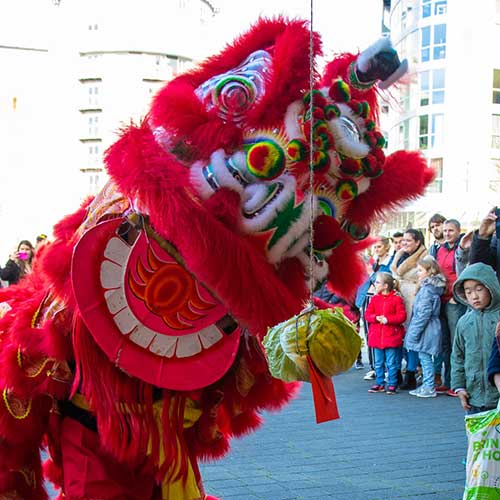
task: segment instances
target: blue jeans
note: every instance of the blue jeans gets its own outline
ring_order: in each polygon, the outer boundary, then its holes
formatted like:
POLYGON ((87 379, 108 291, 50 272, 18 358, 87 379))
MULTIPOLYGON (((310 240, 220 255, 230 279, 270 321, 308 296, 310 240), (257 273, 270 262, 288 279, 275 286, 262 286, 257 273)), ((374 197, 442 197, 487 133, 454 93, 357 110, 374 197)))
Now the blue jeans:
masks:
POLYGON ((491 407, 483 406, 479 407, 471 405, 469 406, 472 407, 468 410, 466 412, 467 415, 470 415, 482 412, 487 411, 494 409, 496 409, 496 405, 495 407, 491 407))
POLYGON ((442 333, 442 351, 439 355, 435 357, 435 373, 441 374, 443 363, 444 365, 444 376, 443 385, 450 388, 451 380, 451 363, 450 359, 455 333, 457 323, 460 318, 466 312, 467 308, 462 304, 454 304, 448 302, 442 305, 440 319, 441 319, 442 333))
POLYGON ((433 356, 427 353, 422 352, 418 353, 421 363, 423 375, 422 382, 422 387, 433 390, 434 388, 434 376, 435 372, 434 367, 434 362, 432 357, 433 356))
POLYGON ((407 364, 406 367, 406 371, 410 371, 415 372, 417 368, 419 360, 418 353, 414 351, 409 351, 405 348, 401 347, 396 349, 398 349, 398 370, 401 370, 402 362, 403 359, 406 359, 407 364))
POLYGON ((397 386, 398 357, 399 348, 392 348, 380 349, 374 348, 374 365, 376 376, 376 385, 385 385, 385 368, 387 368, 388 376, 388 386, 397 386))

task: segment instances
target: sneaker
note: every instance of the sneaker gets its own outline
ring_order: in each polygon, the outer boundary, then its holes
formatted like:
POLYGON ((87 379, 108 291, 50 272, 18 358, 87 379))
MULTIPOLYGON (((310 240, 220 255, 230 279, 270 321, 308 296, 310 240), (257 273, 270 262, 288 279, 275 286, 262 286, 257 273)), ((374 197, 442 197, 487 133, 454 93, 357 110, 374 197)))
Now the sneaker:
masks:
POLYGON ((391 385, 387 387, 386 394, 391 395, 393 395, 397 393, 396 388, 396 386, 391 385))
POLYGON ((437 395, 436 389, 432 388, 433 389, 425 387, 422 386, 421 390, 416 394, 417 397, 426 398, 436 397, 437 395))
POLYGON ((371 370, 367 372, 363 378, 365 380, 374 380, 375 378, 375 371, 373 370, 371 370))
POLYGON ((413 396, 417 396, 422 389, 422 386, 420 386, 415 389, 410 391, 409 392, 408 394, 413 396))
POLYGON ((355 364, 355 368, 356 370, 360 370, 364 368, 364 365, 362 361, 358 360, 357 360, 355 364))
POLYGON ((446 394, 449 396, 454 397, 458 397, 458 394, 454 391, 451 389, 450 389, 446 391, 446 394))
POLYGON ((450 388, 444 385, 443 385, 436 387, 435 390, 438 393, 448 393, 446 392, 450 390, 450 388))
POLYGON ((375 384, 367 391, 370 393, 375 393, 384 392, 385 390, 385 389, 384 385, 381 385, 375 384))

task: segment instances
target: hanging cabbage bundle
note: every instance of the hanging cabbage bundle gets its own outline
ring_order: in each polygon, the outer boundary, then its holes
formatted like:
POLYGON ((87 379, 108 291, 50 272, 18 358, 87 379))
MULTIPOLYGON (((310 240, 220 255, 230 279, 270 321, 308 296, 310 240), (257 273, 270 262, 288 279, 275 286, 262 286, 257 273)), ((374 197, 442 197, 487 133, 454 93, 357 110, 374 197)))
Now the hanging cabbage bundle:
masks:
POLYGON ((306 311, 292 318, 269 329, 263 341, 268 357, 270 372, 274 377, 288 382, 300 380, 310 382, 310 372, 307 358, 308 354, 316 367, 323 375, 329 377, 349 369, 357 358, 361 345, 361 340, 353 323, 346 318, 340 308, 329 308, 324 310, 316 309, 306 311))

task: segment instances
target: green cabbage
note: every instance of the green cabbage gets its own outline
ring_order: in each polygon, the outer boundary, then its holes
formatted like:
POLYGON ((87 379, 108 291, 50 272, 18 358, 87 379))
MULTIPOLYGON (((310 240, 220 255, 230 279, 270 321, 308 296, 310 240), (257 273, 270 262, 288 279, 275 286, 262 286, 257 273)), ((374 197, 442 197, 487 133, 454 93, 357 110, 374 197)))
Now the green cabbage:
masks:
POLYGON ((276 378, 289 382, 298 380, 310 381, 308 364, 306 356, 309 354, 316 367, 325 375, 329 377, 350 368, 356 359, 361 347, 361 340, 354 325, 343 314, 340 308, 331 308, 323 310, 314 310, 294 317, 269 329, 263 341, 267 355, 271 374, 276 378))

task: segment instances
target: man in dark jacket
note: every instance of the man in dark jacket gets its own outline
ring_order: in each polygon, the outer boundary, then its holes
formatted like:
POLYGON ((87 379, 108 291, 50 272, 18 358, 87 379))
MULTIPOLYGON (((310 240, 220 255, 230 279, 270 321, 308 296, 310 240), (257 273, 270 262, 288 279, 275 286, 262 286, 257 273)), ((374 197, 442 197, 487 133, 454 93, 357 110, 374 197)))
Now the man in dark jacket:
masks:
POLYGON ((493 267, 500 282, 500 240, 495 232, 498 217, 496 214, 496 206, 488 212, 488 213, 481 223, 478 230, 474 232, 470 253, 470 263, 482 262, 493 267))
POLYGON ((428 224, 429 232, 433 235, 434 241, 430 246, 428 252, 432 257, 436 258, 437 252, 441 244, 443 244, 445 240, 444 239, 443 228, 446 218, 442 215, 436 212, 429 220, 428 224))

